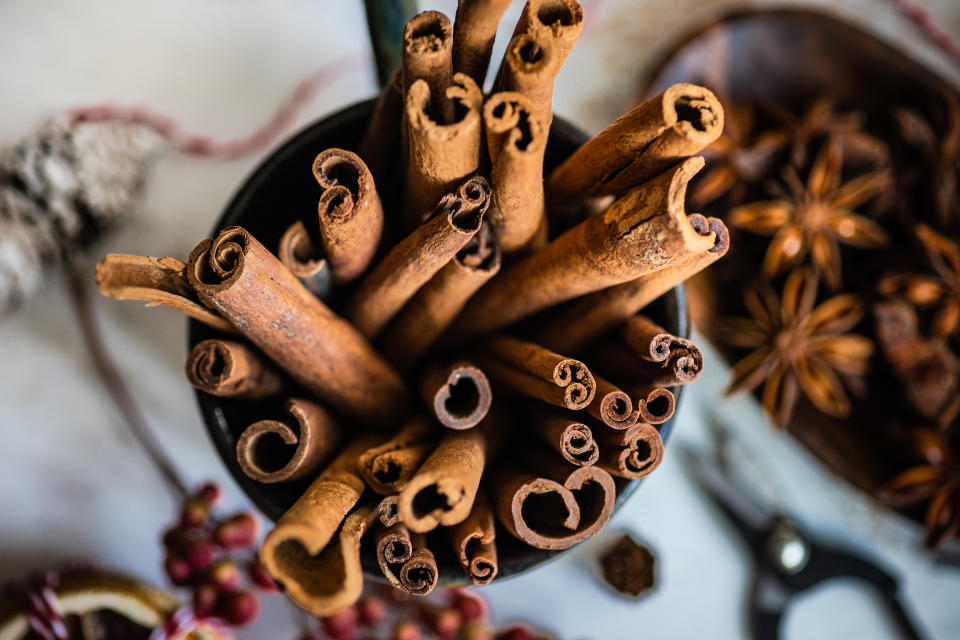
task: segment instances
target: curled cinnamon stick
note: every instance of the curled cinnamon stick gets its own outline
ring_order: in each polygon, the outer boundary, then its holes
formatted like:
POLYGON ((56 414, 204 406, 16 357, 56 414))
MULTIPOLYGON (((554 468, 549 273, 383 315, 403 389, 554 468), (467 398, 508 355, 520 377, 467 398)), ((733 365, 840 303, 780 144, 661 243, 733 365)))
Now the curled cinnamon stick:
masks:
POLYGON ((375 183, 381 191, 390 183, 395 165, 401 159, 400 146, 403 117, 403 76, 401 68, 393 72, 389 82, 384 88, 377 102, 363 138, 357 149, 357 153, 363 160, 374 177, 375 183))
POLYGON ((539 343, 561 353, 580 354, 603 335, 613 329, 674 287, 707 267, 725 254, 729 246, 729 235, 723 222, 715 218, 705 218, 697 214, 691 214, 688 219, 695 231, 703 236, 714 232, 715 244, 709 250, 698 253, 660 270, 635 279, 576 299, 559 308, 554 314, 536 333, 536 338, 539 343))
POLYGON ((638 376, 655 386, 670 386, 676 384, 686 384, 698 378, 702 370, 703 358, 699 347, 690 340, 674 336, 645 316, 636 314, 621 326, 620 335, 622 342, 648 365, 642 366, 638 376))
POLYGON ((404 414, 408 397, 403 382, 350 324, 337 316, 318 300, 271 254, 250 234, 239 226, 224 229, 214 240, 203 240, 191 254, 187 269, 188 280, 202 300, 214 307, 275 362, 331 408, 371 425, 386 426, 404 414))
POLYGON ((549 459, 536 458, 537 466, 532 469, 526 466, 522 469, 504 468, 494 475, 493 488, 496 515, 508 532, 534 548, 556 550, 565 549, 602 530, 612 513, 615 497, 615 484, 609 473, 595 466, 573 467, 551 451, 549 459))
POLYGON ((663 457, 663 443, 660 435, 655 427, 641 422, 625 430, 619 431, 607 430, 597 433, 596 437, 600 445, 600 455, 596 465, 617 476, 633 479, 641 478, 653 472, 659 465, 663 457))
POLYGON ((298 221, 287 228, 280 240, 278 250, 278 259, 290 272, 294 274, 307 289, 321 300, 328 300, 333 290, 333 276, 329 264, 313 245, 306 228, 302 221, 298 221))
POLYGON ((611 428, 621 430, 633 425, 640 419, 640 410, 634 408, 633 401, 629 395, 602 377, 594 375, 596 387, 595 401, 590 403, 586 408, 589 414, 611 428))
POLYGON ((421 379, 421 393, 425 402, 432 410, 439 422, 447 428, 460 430, 474 427, 482 421, 489 411, 493 399, 489 381, 483 371, 467 362, 459 362, 449 366, 432 365, 426 369, 421 379))
POLYGON ((551 173, 546 184, 547 199, 551 202, 565 203, 589 197, 623 193, 641 184, 703 149, 718 138, 723 129, 723 108, 714 94, 705 88, 689 84, 678 84, 642 104, 623 116, 578 149, 551 173))
POLYGON ((433 450, 435 446, 434 435, 436 430, 429 420, 421 416, 410 420, 387 441, 370 447, 358 456, 357 469, 369 487, 375 492, 382 495, 395 494, 405 488, 422 463, 433 450))
POLYGON ((214 329, 233 334, 237 329, 215 311, 200 303, 193 288, 183 274, 187 265, 171 257, 159 258, 119 254, 108 254, 95 268, 95 278, 101 294, 120 300, 142 300, 148 302, 148 306, 163 305, 174 309, 214 329))
POLYGON ((676 409, 676 398, 671 390, 662 386, 647 385, 627 385, 625 389, 635 398, 639 416, 639 421, 654 425, 662 424, 672 418, 676 409))
POLYGON ((545 442, 568 462, 576 466, 588 466, 594 464, 600 455, 597 443, 594 439, 592 431, 588 425, 575 419, 561 411, 539 407, 527 413, 530 426, 541 438, 545 442))
POLYGON ((351 605, 359 596, 363 586, 359 557, 360 538, 377 517, 374 508, 362 507, 348 517, 364 490, 363 481, 356 471, 357 456, 370 445, 370 439, 359 439, 346 447, 317 478, 297 501, 281 518, 262 543, 259 556, 272 577, 283 587, 288 597, 301 607, 315 615, 328 615, 351 605))
POLYGON ((495 37, 501 17, 510 3, 510 0, 459 0, 453 27, 453 44, 452 57, 454 70, 469 75, 481 89, 484 83, 495 37))
POLYGON ((254 422, 244 430, 237 442, 237 462, 248 477, 263 483, 287 482, 305 477, 314 473, 333 452, 340 441, 340 430, 333 418, 320 406, 305 399, 293 398, 286 402, 284 409, 291 419, 271 419, 254 422), (292 455, 285 455, 284 449, 295 446, 292 455))
POLYGON ((467 576, 474 584, 481 585, 490 583, 498 574, 498 559, 495 541, 495 525, 493 511, 485 492, 481 491, 477 494, 469 516, 462 522, 450 528, 450 537, 458 558, 467 576))
POLYGON ((484 106, 484 124, 491 163, 491 177, 493 192, 490 220, 503 251, 509 253, 528 245, 544 222, 543 164, 547 138, 547 132, 533 103, 521 93, 503 92, 492 95, 484 106))
POLYGON ((494 87, 497 92, 514 92, 524 95, 530 102, 539 120, 546 130, 552 122, 552 99, 555 80, 560 67, 557 63, 558 55, 552 40, 541 33, 523 32, 514 35, 507 46, 494 87))
POLYGON ((405 27, 402 44, 402 60, 404 91, 404 96, 409 95, 411 86, 418 80, 423 80, 429 89, 431 104, 429 114, 440 123, 450 123, 453 119, 453 106, 446 95, 446 90, 451 85, 452 64, 453 30, 449 20, 443 13, 436 11, 424 11, 411 19, 405 27))
POLYGON ((186 375, 190 383, 197 389, 216 396, 249 399, 262 399, 279 393, 283 387, 283 380, 279 372, 256 351, 245 344, 231 340, 209 339, 197 343, 191 350, 186 363, 186 375))
POLYGON ((501 253, 488 224, 484 222, 480 229, 454 257, 423 286, 395 317, 379 340, 380 352, 401 371, 405 371, 414 365, 433 344, 464 307, 471 296, 500 270, 501 253))
POLYGON ((649 274, 709 251, 714 246, 715 234, 700 235, 692 226, 682 208, 688 180, 703 166, 702 158, 691 158, 613 203, 604 213, 588 218, 533 254, 504 270, 472 298, 449 332, 461 339, 500 328, 560 302, 649 274))
POLYGON ((392 585, 413 595, 423 596, 429 594, 437 584, 438 570, 434 555, 426 545, 426 537, 421 534, 411 534, 407 528, 401 524, 396 524, 390 527, 381 529, 377 537, 376 554, 382 573, 392 585))
POLYGON ((556 51, 555 64, 558 68, 562 65, 583 29, 584 14, 581 5, 575 0, 528 0, 515 29, 515 34, 523 32, 542 34, 550 39, 556 51))
POLYGON ((395 569, 411 558, 413 551, 413 545, 409 530, 399 522, 392 525, 379 528, 376 537, 376 555, 381 571, 390 584, 395 587, 400 588, 400 580, 395 569))
POLYGON ((452 191, 478 168, 482 135, 482 93, 469 76, 459 73, 454 75, 453 83, 439 96, 446 96, 453 107, 454 117, 445 125, 427 113, 433 90, 424 80, 413 81, 406 94, 404 110, 408 141, 406 185, 404 196, 404 219, 410 227, 420 224, 441 197, 452 191))
POLYGON ((384 527, 391 527, 399 522, 399 515, 397 507, 398 503, 398 496, 394 494, 385 497, 379 502, 377 507, 379 520, 384 527))
POLYGON ((596 389, 595 380, 585 364, 577 360, 567 358, 533 343, 502 335, 489 338, 474 356, 492 380, 520 394, 571 410, 583 409, 592 402, 596 389))
POLYGON ((430 218, 397 244, 363 280, 347 305, 345 315, 361 333, 368 337, 376 337, 410 298, 457 254, 478 231, 489 203, 489 185, 484 178, 474 177, 465 181, 475 199, 466 201, 459 196, 448 194, 442 198, 430 218))

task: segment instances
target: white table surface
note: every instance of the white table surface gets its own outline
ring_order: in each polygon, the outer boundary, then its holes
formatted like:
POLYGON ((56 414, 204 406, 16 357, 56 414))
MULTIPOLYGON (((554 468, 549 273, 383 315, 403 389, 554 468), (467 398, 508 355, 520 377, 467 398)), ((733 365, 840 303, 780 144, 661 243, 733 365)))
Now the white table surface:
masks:
MULTIPOLYGON (((363 53, 369 48, 360 1, 280 0, 166 0, 160 3, 124 0, 0 0, 0 144, 10 144, 59 111, 82 102, 143 103, 174 117, 191 130, 223 137, 241 135, 260 124, 299 81, 337 53, 363 53)), ((175 510, 154 469, 129 437, 93 375, 59 280, 0 325, 0 581, 61 559, 82 557, 161 583, 159 534, 175 510)), ((527 619, 568 639, 745 638, 744 612, 749 577, 746 552, 687 480, 670 446, 664 464, 609 524, 608 531, 544 568, 485 589, 497 620, 527 619), (659 557, 656 591, 638 603, 615 598, 598 584, 595 565, 597 550, 626 528, 648 541, 659 557)), ((769 428, 752 399, 721 400, 728 371, 709 350, 707 373, 687 392, 673 438, 709 445, 702 417, 715 412, 730 426, 742 448, 745 467, 763 493, 818 532, 842 538, 877 555, 902 576, 904 593, 934 638, 960 638, 960 571, 934 566, 918 549, 913 531, 899 518, 876 511, 868 500, 831 475, 793 441, 769 428)), ((671 38, 728 8, 770 3, 691 0, 595 0, 587 3, 587 28, 557 83, 555 109, 594 132, 628 108, 641 76, 671 38)), ((202 427, 191 389, 182 377, 186 323, 170 311, 96 299, 109 344, 149 420, 189 481, 217 480, 226 485, 228 506, 246 505, 217 458, 202 427)), ((224 163, 168 153, 159 162, 148 185, 143 209, 126 229, 96 249, 88 264, 107 251, 184 256, 206 232, 237 185, 262 156, 224 163)), ((798 599, 786 622, 787 638, 895 638, 871 593, 852 582, 837 582, 798 599)), ((885 3, 874 0, 820 1, 877 32, 956 81, 960 75, 885 3)), ((297 127, 375 92, 372 72, 358 69, 326 87, 299 118, 297 127)), ((295 633, 288 607, 276 596, 244 638, 292 639, 295 633)), ((924 2, 943 28, 960 35, 960 4, 952 0, 924 2)), ((453 15, 453 1, 421 3, 453 15)), ((509 31, 520 6, 513 6, 504 24, 509 31)))

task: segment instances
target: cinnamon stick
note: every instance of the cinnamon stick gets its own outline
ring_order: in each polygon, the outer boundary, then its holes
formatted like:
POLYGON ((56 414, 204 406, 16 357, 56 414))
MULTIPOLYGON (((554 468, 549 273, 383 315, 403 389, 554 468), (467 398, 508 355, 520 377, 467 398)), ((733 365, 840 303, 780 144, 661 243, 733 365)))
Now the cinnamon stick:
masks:
POLYGON ((185 264, 171 257, 158 258, 119 254, 108 254, 95 268, 95 278, 101 294, 120 300, 144 300, 150 306, 163 305, 174 309, 214 329, 228 333, 236 333, 236 329, 215 311, 202 304, 184 274, 185 264))
POLYGON ((305 226, 302 221, 297 221, 288 228, 281 237, 278 248, 278 259, 308 290, 321 300, 328 300, 333 290, 333 275, 329 264, 314 246, 305 226))
POLYGON ((624 389, 636 399, 640 422, 656 425, 663 424, 673 417, 676 409, 676 398, 671 390, 662 386, 656 386, 652 384, 636 385, 626 384, 624 389))
POLYGON ((458 253, 479 229, 489 203, 489 185, 482 177, 473 177, 466 181, 471 189, 483 192, 479 202, 465 201, 460 196, 449 194, 442 198, 430 218, 397 244, 363 280, 347 305, 345 315, 361 333, 370 338, 377 336, 409 299, 458 253))
POLYGON ((357 148, 357 154, 361 157, 373 176, 376 184, 382 193, 391 181, 396 164, 401 160, 400 146, 403 117, 403 78, 402 69, 396 69, 379 97, 363 138, 357 148))
POLYGON ((317 478, 267 535, 262 543, 259 556, 270 574, 284 589, 288 597, 301 607, 315 615, 328 615, 351 605, 359 596, 362 586, 362 575, 359 558, 360 539, 376 518, 376 510, 364 506, 348 517, 364 490, 363 481, 356 471, 357 456, 371 444, 369 438, 361 438, 348 445, 317 478))
POLYGON ((380 352, 402 372, 412 367, 433 344, 461 311, 471 296, 500 270, 501 252, 486 221, 467 244, 411 298, 386 329, 379 341, 380 352))
POLYGON ((292 397, 285 403, 284 410, 289 419, 270 419, 254 422, 243 431, 238 440, 236 449, 238 464, 247 476, 262 483, 272 483, 293 481, 313 474, 334 451, 340 440, 340 429, 330 414, 319 405, 308 400, 292 397), (295 446, 293 452, 282 466, 277 466, 277 459, 284 454, 277 445, 278 438, 286 447, 295 446))
POLYGON ((548 130, 552 120, 552 99, 555 80, 560 67, 557 63, 558 53, 552 40, 543 33, 516 33, 507 45, 494 87, 496 92, 513 92, 523 94, 533 106, 533 110, 544 129, 548 130))
POLYGON ((528 412, 528 419, 531 427, 545 443, 562 456, 564 460, 576 466, 589 466, 595 463, 600 455, 597 443, 594 439, 592 431, 588 425, 573 418, 568 414, 562 411, 538 407, 528 412))
POLYGON ((197 343, 191 350, 186 363, 186 375, 190 383, 196 388, 212 395, 252 400, 265 398, 279 393, 283 387, 283 379, 278 371, 255 350, 245 344, 231 340, 209 339, 197 343))
POLYGON ((511 0, 459 0, 453 27, 453 42, 452 57, 454 70, 469 75, 481 89, 484 83, 498 26, 502 16, 511 0))
POLYGON ((384 497, 378 504, 377 508, 379 521, 385 527, 391 527, 399 522, 399 515, 397 507, 398 503, 398 496, 395 494, 384 497))
POLYGON ((436 430, 431 422, 423 416, 412 418, 388 440, 370 447, 358 456, 357 468, 367 485, 375 492, 381 495, 395 494, 404 488, 422 463, 433 450, 435 446, 434 438, 436 430))
POLYGON ((682 208, 688 180, 703 166, 702 158, 691 158, 613 203, 605 212, 587 219, 553 240, 546 246, 502 272, 472 298, 449 332, 461 340, 505 326, 545 308, 575 297, 643 276, 709 251, 714 246, 715 234, 700 235, 692 226, 682 208))
POLYGON ((647 181, 701 150, 718 138, 723 128, 723 108, 714 94, 705 88, 689 84, 677 84, 640 105, 617 120, 582 146, 551 172, 546 184, 547 199, 551 202, 565 203, 589 197, 623 193, 647 181))
POLYGON ((534 467, 527 464, 522 468, 503 468, 493 475, 493 489, 495 512, 502 525, 513 535, 529 545, 540 549, 559 550, 566 549, 601 530, 609 519, 613 509, 615 497, 615 484, 610 474, 597 466, 573 467, 559 456, 550 451, 549 456, 541 455, 533 458, 534 467))
POLYGON ((512 91, 493 94, 487 101, 483 109, 486 139, 492 166, 491 175, 493 190, 490 220, 503 251, 508 253, 521 249, 531 241, 545 221, 545 210, 543 186, 543 164, 547 138, 547 130, 539 116, 535 105, 524 95, 512 91))
POLYGON ((431 410, 441 424, 448 428, 458 430, 474 428, 486 417, 492 403, 492 394, 489 381, 483 371, 467 362, 461 361, 449 366, 432 365, 425 370, 421 378, 421 393, 425 403, 431 410))
POLYGON ((611 428, 621 430, 633 425, 640 419, 640 410, 634 408, 633 402, 628 394, 600 376, 594 375, 596 387, 596 401, 590 403, 586 408, 589 414, 611 428))
POLYGON ((481 585, 490 583, 498 574, 498 559, 495 541, 495 522, 492 508, 485 492, 480 490, 476 497, 469 516, 462 522, 450 528, 450 537, 458 558, 467 576, 474 584, 481 585))
POLYGON ((529 0, 525 5, 515 29, 515 34, 525 32, 539 34, 550 39, 556 52, 554 64, 559 68, 563 63, 583 29, 584 14, 581 5, 575 0, 529 0))
POLYGON ((249 233, 240 227, 229 227, 212 240, 203 240, 191 254, 187 269, 187 278, 202 301, 214 307, 265 353, 329 407, 367 424, 385 427, 404 414, 408 397, 403 382, 351 325, 339 317, 303 287, 293 275, 249 233))
POLYGON ((644 315, 634 315, 621 326, 620 337, 623 343, 648 365, 641 364, 641 371, 637 375, 655 386, 668 386, 676 384, 686 384, 697 379, 702 371, 703 359, 700 349, 691 340, 675 337, 644 315))
POLYGON ((411 228, 421 223, 426 215, 443 195, 452 191, 478 169, 482 136, 482 93, 470 76, 458 73, 454 75, 453 82, 446 90, 437 95, 424 79, 413 81, 405 95, 404 120, 408 136, 407 164, 404 199, 404 219, 411 228), (432 95, 446 96, 456 116, 444 124, 428 113, 432 95))
POLYGON ((423 596, 429 594, 436 585, 438 577, 437 563, 433 554, 426 545, 426 537, 421 534, 411 534, 408 529, 401 524, 396 524, 388 528, 382 528, 377 537, 376 552, 379 566, 384 575, 392 585, 410 594, 423 596))
POLYGON ((582 353, 596 340, 637 313, 651 302, 711 264, 724 255, 729 247, 729 235, 723 223, 715 218, 705 218, 697 214, 691 214, 688 219, 695 231, 703 235, 714 234, 715 244, 708 250, 697 253, 666 267, 622 284, 606 288, 574 300, 559 308, 552 315, 537 331, 535 336, 538 342, 558 352, 576 354, 582 353))
POLYGON ((595 380, 587 367, 580 361, 565 357, 535 344, 500 334, 483 342, 482 349, 473 356, 491 379, 514 392, 571 410, 583 409, 592 402, 596 389, 595 380))
POLYGON ((402 60, 404 96, 409 96, 412 85, 422 79, 428 87, 431 104, 429 114, 439 123, 450 123, 453 119, 452 96, 446 96, 446 90, 451 85, 452 65, 453 31, 449 20, 444 14, 437 11, 424 11, 411 19, 405 27, 402 44, 402 60))
POLYGON ((614 475, 631 479, 641 478, 653 472, 659 465, 663 457, 663 443, 660 435, 655 427, 641 422, 623 431, 605 430, 595 434, 600 446, 600 455, 596 465, 614 475))

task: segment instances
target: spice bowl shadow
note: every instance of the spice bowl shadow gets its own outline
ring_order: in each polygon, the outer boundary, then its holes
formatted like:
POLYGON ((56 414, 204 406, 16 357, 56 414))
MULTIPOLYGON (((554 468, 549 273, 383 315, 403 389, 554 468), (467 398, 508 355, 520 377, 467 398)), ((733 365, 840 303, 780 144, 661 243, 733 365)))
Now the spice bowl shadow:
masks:
MULTIPOLYGON (((316 211, 319 189, 311 173, 311 163, 319 152, 332 147, 354 150, 364 133, 376 102, 371 100, 346 108, 298 132, 258 166, 240 187, 211 231, 212 236, 225 227, 240 224, 269 249, 275 250, 282 234, 303 212, 316 211)), ((197 398, 204 423, 219 455, 236 482, 254 504, 271 520, 276 521, 293 505, 313 479, 265 485, 246 476, 236 461, 237 441, 244 429, 255 421, 279 414, 282 399, 254 401, 216 397, 197 390, 197 398)), ((498 580, 517 574, 542 564, 564 552, 532 548, 516 539, 498 524, 497 541, 499 565, 498 580)), ((648 307, 649 316, 675 335, 688 337, 689 327, 685 293, 682 284, 648 307)), ((545 172, 549 172, 585 141, 588 136, 561 118, 554 117, 545 156, 545 172)), ((438 587, 451 587, 466 584, 467 580, 446 536, 439 530, 428 536, 428 544, 438 560, 438 587)), ((383 580, 369 535, 362 544, 361 556, 364 573, 371 578, 383 580)), ((205 339, 218 336, 217 332, 195 321, 189 321, 188 348, 205 339)), ((616 479, 617 494, 615 510, 625 502, 642 481, 616 479)), ((665 441, 673 423, 673 418, 659 427, 665 441)), ((675 391, 679 404, 681 387, 675 391)))

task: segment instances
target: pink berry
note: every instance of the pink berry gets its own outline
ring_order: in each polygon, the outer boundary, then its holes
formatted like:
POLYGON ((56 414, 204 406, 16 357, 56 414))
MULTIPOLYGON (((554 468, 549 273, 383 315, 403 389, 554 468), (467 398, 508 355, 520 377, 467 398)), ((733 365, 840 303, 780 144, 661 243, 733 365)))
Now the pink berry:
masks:
POLYGON ((187 558, 192 568, 197 571, 206 569, 213 561, 216 554, 216 550, 212 543, 203 539, 196 539, 189 542, 187 550, 187 558))
POLYGON ((470 591, 460 589, 453 592, 451 605, 459 611, 464 621, 472 621, 486 619, 488 616, 488 609, 486 601, 478 595, 470 591))
POLYGON ((367 597, 362 599, 358 602, 357 607, 361 624, 368 626, 377 626, 386 616, 386 608, 385 604, 381 599, 374 597, 367 597))
POLYGON ((205 524, 210 514, 209 506, 205 503, 195 499, 191 499, 186 502, 181 510, 180 521, 181 526, 188 529, 201 527, 205 524))
POLYGON ((239 586, 241 578, 240 570, 234 562, 228 559, 223 559, 214 563, 208 571, 208 577, 211 584, 221 591, 233 591, 239 586))
POLYGON ((496 634, 491 627, 485 622, 476 620, 467 623, 463 628, 458 640, 494 640, 496 634))
POLYGON ((164 561, 164 568, 167 575, 170 580, 174 585, 181 586, 188 584, 191 580, 193 575, 193 569, 190 563, 186 560, 176 556, 168 555, 164 561))
POLYGON ((253 584, 260 589, 266 592, 275 592, 279 590, 278 586, 269 573, 265 565, 260 561, 255 559, 248 564, 248 574, 253 584))
POLYGON ((232 626, 244 626, 254 621, 260 613, 260 601, 257 595, 248 591, 237 592, 220 594, 215 611, 216 615, 232 626))
POLYGON ((250 513, 238 513, 228 519, 217 524, 213 532, 214 540, 223 547, 229 549, 236 549, 249 548, 255 545, 259 536, 259 526, 257 521, 250 513))
POLYGON ((345 640, 356 637, 359 618, 358 610, 354 607, 351 607, 342 611, 320 619, 322 626, 325 633, 333 640, 345 640))
POLYGON ((180 552, 185 549, 189 541, 189 537, 184 529, 179 527, 172 527, 165 532, 162 539, 163 546, 169 551, 176 552, 180 552))
POLYGON ((209 482, 200 487, 194 494, 195 499, 204 503, 211 508, 216 507, 222 496, 222 491, 219 485, 209 482))
POLYGON ((214 610, 218 602, 218 590, 214 585, 207 583, 197 585, 194 591, 193 598, 193 606, 198 615, 203 616, 210 615, 214 610))
POLYGON ((422 636, 421 630, 415 623, 408 621, 404 621, 397 624, 394 629, 391 640, 421 640, 422 636))
POLYGON ((428 627, 436 636, 442 640, 453 640, 461 628, 463 621, 461 614, 457 610, 452 608, 438 609, 423 609, 424 619, 428 627))

